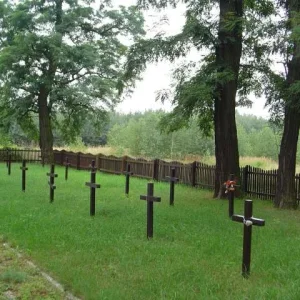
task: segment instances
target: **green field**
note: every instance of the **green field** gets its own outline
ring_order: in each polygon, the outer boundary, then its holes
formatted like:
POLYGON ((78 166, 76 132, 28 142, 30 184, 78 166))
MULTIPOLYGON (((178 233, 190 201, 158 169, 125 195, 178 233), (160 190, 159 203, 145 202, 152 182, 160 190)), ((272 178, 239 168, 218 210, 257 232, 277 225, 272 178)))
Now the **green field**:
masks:
MULTIPOLYGON (((211 192, 180 185, 176 186, 174 207, 170 207, 168 201, 169 186, 165 183, 155 183, 154 194, 162 197, 162 203, 154 203, 154 238, 148 242, 146 238, 146 203, 138 198, 147 191, 147 180, 132 178, 129 198, 124 195, 124 176, 120 176, 97 173, 97 181, 102 187, 96 191, 96 217, 89 217, 89 191, 84 182, 89 181, 90 175, 87 171, 69 170, 69 181, 64 181, 64 168, 56 167, 59 176, 56 181, 55 199, 53 203, 49 204, 49 190, 46 174, 50 170, 37 165, 28 165, 26 193, 21 192, 21 172, 17 163, 12 166, 12 174, 8 177, 6 168, 3 162, 0 166, 0 234, 2 238, 51 275, 75 295, 86 299, 300 299, 300 211, 285 211, 275 210, 269 201, 254 200, 254 217, 265 218, 266 227, 253 227, 251 277, 245 280, 241 275, 242 236, 243 224, 232 222, 227 215, 228 209, 226 200, 211 200, 211 192)), ((243 200, 236 200, 236 213, 243 214, 243 200)))

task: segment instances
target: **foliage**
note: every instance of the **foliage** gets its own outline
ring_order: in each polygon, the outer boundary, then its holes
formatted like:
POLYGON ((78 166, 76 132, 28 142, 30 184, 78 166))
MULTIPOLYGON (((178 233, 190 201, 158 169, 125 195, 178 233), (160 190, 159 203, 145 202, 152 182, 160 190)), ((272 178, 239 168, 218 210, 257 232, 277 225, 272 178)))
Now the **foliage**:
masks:
POLYGON ((270 71, 269 66, 271 62, 270 56, 272 49, 267 47, 266 37, 272 37, 277 29, 273 24, 273 17, 275 13, 275 6, 273 1, 266 0, 257 2, 253 1, 245 1, 244 6, 245 12, 243 16, 235 16, 231 14, 224 16, 220 26, 217 13, 221 1, 193 0, 186 1, 172 0, 139 0, 140 7, 147 9, 154 7, 161 9, 171 6, 175 7, 182 2, 186 4, 186 22, 181 32, 176 35, 167 37, 159 35, 151 39, 140 41, 131 48, 127 68, 127 75, 138 74, 145 68, 147 62, 161 60, 166 58, 175 63, 178 58, 185 58, 191 49, 199 51, 198 61, 184 61, 174 70, 173 79, 173 87, 169 90, 162 90, 157 97, 162 101, 170 100, 175 107, 173 111, 162 120, 170 132, 186 126, 190 117, 196 117, 201 130, 207 135, 211 134, 213 128, 214 104, 215 99, 218 95, 217 88, 235 79, 235 74, 229 65, 230 61, 216 62, 216 47, 220 43, 218 29, 223 30, 225 34, 241 28, 242 33, 243 51, 238 73, 238 95, 237 104, 241 106, 251 106, 251 102, 248 98, 249 92, 261 93, 263 89, 263 84, 260 71, 270 71))
MULTIPOLYGON (((108 133, 108 145, 118 149, 120 154, 122 154, 122 149, 127 149, 132 156, 146 156, 152 158, 184 159, 184 157, 196 155, 201 156, 214 155, 214 141, 212 137, 204 137, 199 130, 199 125, 196 119, 190 120, 187 127, 173 132, 165 132, 161 121, 169 114, 162 112, 150 112, 152 111, 132 116, 126 122, 125 116, 115 114, 114 119, 117 123, 111 127, 108 133), (116 120, 120 117, 120 125, 116 120)), ((249 115, 242 115, 237 114, 237 119, 239 147, 240 156, 248 156, 267 157, 276 160, 278 156, 281 134, 281 129, 264 119, 249 115)), ((298 151, 298 161, 300 161, 300 151, 298 151)))
POLYGON ((28 0, 20 2, 7 0, 1 3, 0 16, 0 22, 2 26, 0 33, 0 101, 1 109, 5 109, 9 118, 14 118, 27 129, 37 128, 33 115, 39 112, 38 98, 43 96, 42 91, 46 93, 48 109, 54 126, 62 133, 65 140, 72 140, 87 119, 92 119, 95 124, 102 122, 105 111, 111 108, 119 101, 121 91, 129 89, 133 82, 134 77, 124 79, 123 72, 123 67, 128 46, 120 41, 125 38, 136 42, 143 33, 143 17, 134 6, 126 8, 122 5, 117 9, 113 8, 109 0, 101 1, 96 10, 92 5, 93 1, 65 1, 61 0, 35 1, 28 0))

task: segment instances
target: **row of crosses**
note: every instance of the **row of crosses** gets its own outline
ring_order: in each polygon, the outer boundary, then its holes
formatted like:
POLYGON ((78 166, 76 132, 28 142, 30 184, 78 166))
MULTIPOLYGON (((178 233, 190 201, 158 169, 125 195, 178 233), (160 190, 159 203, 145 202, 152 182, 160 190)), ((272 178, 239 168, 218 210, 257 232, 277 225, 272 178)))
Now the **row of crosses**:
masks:
MULTIPOLYGON (((252 200, 245 200, 244 207, 244 215, 240 215, 234 214, 234 195, 237 185, 233 175, 231 174, 228 180, 224 184, 226 190, 225 192, 228 198, 228 214, 230 219, 236 222, 243 223, 244 227, 243 244, 242 275, 246 278, 248 278, 250 274, 251 250, 252 226, 265 226, 265 220, 256 218, 253 217, 253 204, 252 200)), ((161 198, 154 196, 154 183, 148 183, 147 190, 147 195, 141 195, 139 199, 147 201, 147 238, 149 239, 153 237, 153 202, 161 202, 161 198)), ((86 186, 90 187, 90 215, 95 216, 95 192, 97 188, 100 188, 100 184, 96 184, 96 176, 97 168, 95 165, 95 161, 93 160, 90 166, 91 174, 91 178, 90 182, 86 182, 86 186)), ((55 173, 55 166, 51 165, 50 173, 46 173, 50 178, 48 183, 50 188, 50 203, 54 202, 54 191, 56 188, 54 180, 59 175, 55 173)), ((171 168, 170 176, 167 176, 168 180, 170 183, 170 205, 174 206, 174 184, 180 180, 176 176, 176 172, 175 168, 171 168)), ((125 187, 125 194, 129 195, 129 184, 130 176, 134 174, 130 169, 130 164, 128 164, 125 172, 122 173, 126 176, 125 187)), ((26 166, 26 162, 24 159, 20 168, 22 171, 22 191, 25 192, 26 178, 26 172, 28 169, 26 166)), ((68 180, 68 169, 70 164, 67 157, 65 164, 65 180, 68 180)), ((9 155, 7 162, 8 173, 10 176, 11 170, 11 156, 9 155)))

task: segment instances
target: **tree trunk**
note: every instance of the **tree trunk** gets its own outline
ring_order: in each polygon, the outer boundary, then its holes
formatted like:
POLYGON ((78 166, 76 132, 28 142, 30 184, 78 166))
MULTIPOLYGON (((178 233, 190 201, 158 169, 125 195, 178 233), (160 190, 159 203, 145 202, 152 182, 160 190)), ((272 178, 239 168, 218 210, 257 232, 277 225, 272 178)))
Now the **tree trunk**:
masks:
POLYGON ((42 159, 44 163, 53 163, 54 159, 53 148, 53 137, 51 123, 50 114, 47 102, 49 93, 47 91, 46 86, 41 86, 40 91, 38 99, 39 121, 39 143, 41 151, 42 159))
MULTIPOLYGON (((300 112, 299 105, 300 94, 298 91, 290 94, 287 88, 285 103, 285 109, 284 130, 281 143, 279 158, 279 166, 278 171, 276 193, 274 201, 274 206, 280 208, 296 208, 297 206, 295 183, 296 161, 297 146, 300 124, 300 112)), ((293 55, 287 66, 288 70, 287 79, 286 79, 288 88, 295 83, 300 82, 300 44, 296 38, 293 42, 293 55)), ((294 27, 299 25, 292 20, 293 16, 292 17, 293 12, 299 13, 300 9, 300 0, 295 1, 288 1, 286 7, 289 18, 289 29, 294 30, 294 27)))
POLYGON ((234 174, 239 180, 240 175, 238 147, 237 132, 235 116, 237 83, 242 49, 242 23, 241 19, 243 15, 243 0, 220 0, 220 14, 218 38, 218 44, 216 48, 216 63, 218 67, 218 73, 226 72, 231 74, 227 74, 223 82, 216 87, 214 114, 215 140, 216 171, 215 178, 215 184, 214 197, 222 198, 225 197, 225 190, 223 184, 228 178, 230 174, 234 174), (229 29, 228 22, 234 18, 240 18, 234 27, 229 29))
POLYGON ((286 107, 284 125, 284 130, 282 138, 281 143, 279 158, 279 165, 277 179, 276 194, 274 202, 274 206, 280 208, 297 208, 296 191, 295 182, 296 162, 296 158, 298 138, 299 131, 300 125, 300 114, 294 109, 286 107))

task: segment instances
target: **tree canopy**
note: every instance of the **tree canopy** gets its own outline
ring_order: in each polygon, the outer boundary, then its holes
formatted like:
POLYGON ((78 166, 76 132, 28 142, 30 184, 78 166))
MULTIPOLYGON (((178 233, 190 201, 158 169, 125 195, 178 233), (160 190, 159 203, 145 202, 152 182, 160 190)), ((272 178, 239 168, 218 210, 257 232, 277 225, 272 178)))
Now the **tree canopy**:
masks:
POLYGON ((33 120, 37 113, 39 117, 39 126, 40 144, 43 155, 51 157, 52 141, 52 127, 60 128, 65 136, 71 138, 79 129, 85 120, 92 115, 97 116, 100 121, 107 109, 111 108, 119 101, 121 92, 129 89, 135 77, 124 77, 124 65, 129 43, 136 41, 144 34, 142 14, 133 6, 114 8, 108 0, 100 1, 97 8, 93 1, 85 0, 81 1, 71 0, 27 0, 20 2, 6 0, 1 3, 0 10, 1 29, 0 34, 0 80, 1 108, 5 108, 6 116, 16 118, 19 122, 28 128, 32 128, 37 124, 33 120), (57 118, 59 112, 61 118, 57 118))

